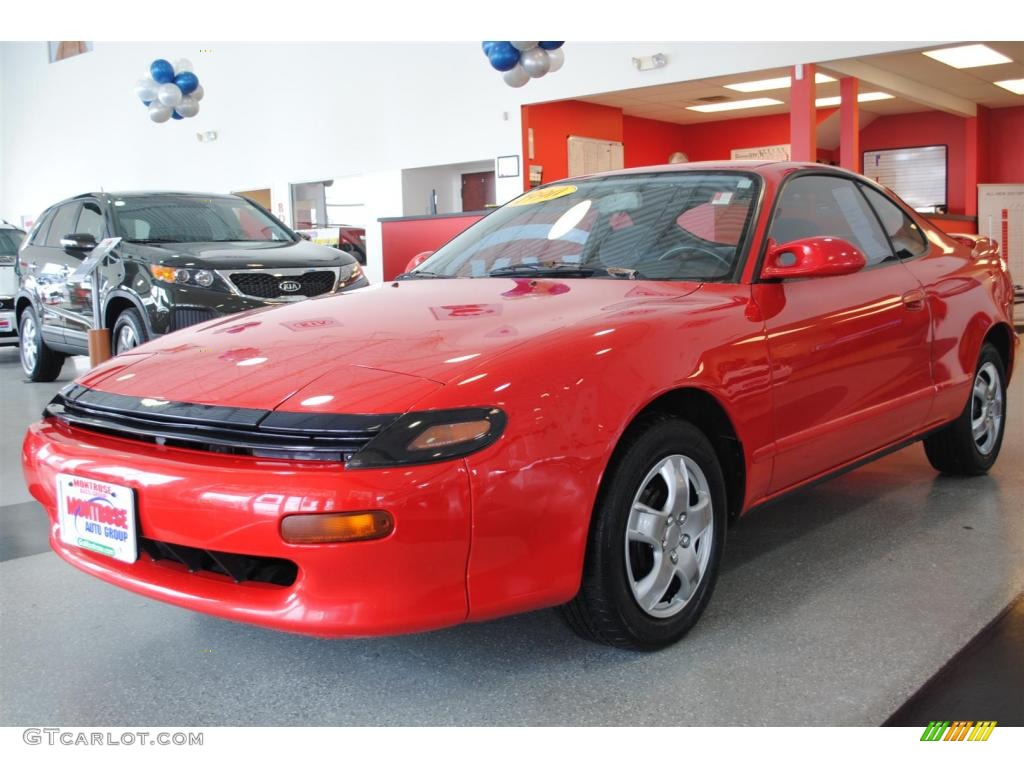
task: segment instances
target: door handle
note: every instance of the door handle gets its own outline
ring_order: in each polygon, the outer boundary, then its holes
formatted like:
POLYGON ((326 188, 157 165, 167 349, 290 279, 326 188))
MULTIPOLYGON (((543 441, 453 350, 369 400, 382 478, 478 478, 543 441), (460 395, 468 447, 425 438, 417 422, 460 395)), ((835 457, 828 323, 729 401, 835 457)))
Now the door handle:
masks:
POLYGON ((926 294, 921 289, 914 289, 903 294, 901 298, 905 309, 912 311, 919 311, 925 308, 926 294))

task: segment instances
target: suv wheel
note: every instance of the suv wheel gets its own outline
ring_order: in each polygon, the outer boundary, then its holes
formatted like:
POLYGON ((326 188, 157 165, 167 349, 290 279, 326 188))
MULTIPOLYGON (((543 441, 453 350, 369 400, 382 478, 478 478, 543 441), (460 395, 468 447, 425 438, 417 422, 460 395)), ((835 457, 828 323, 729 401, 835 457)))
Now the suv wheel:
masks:
POLYGON ((137 310, 133 309, 125 309, 118 317, 113 328, 112 341, 112 355, 117 355, 145 343, 148 339, 142 319, 137 310))
POLYGON ((62 369, 66 356, 48 347, 43 340, 40 322, 33 306, 28 306, 20 315, 18 324, 20 357, 23 370, 29 380, 35 382, 51 382, 57 379, 62 369))

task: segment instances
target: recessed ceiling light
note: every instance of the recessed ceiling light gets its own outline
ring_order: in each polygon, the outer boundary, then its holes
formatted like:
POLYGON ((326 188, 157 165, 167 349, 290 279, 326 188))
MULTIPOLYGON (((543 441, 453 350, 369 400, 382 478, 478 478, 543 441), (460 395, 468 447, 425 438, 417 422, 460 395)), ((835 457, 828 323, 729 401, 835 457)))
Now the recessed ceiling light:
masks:
MULTIPOLYGON (((891 94, 880 92, 866 92, 858 95, 858 102, 867 102, 885 100, 895 98, 891 94)), ((823 97, 815 100, 815 105, 818 107, 837 106, 841 104, 841 96, 835 96, 833 97, 823 97)))
POLYGON ((1024 78, 1019 79, 1005 80, 996 82, 993 84, 1018 95, 1024 95, 1024 78))
MULTIPOLYGON (((791 78, 787 76, 782 77, 724 85, 724 87, 733 90, 747 93, 788 88, 791 86, 791 78)), ((831 82, 835 82, 835 78, 820 72, 815 74, 815 83, 819 84, 831 82)))
POLYGON ((1007 63, 1012 62, 1010 58, 982 44, 974 44, 923 52, 927 56, 955 68, 960 69, 1007 63))
POLYGON ((779 105, 784 102, 771 98, 756 98, 751 99, 732 101, 696 106, 689 106, 687 109, 700 112, 715 112, 737 110, 769 106, 779 105))

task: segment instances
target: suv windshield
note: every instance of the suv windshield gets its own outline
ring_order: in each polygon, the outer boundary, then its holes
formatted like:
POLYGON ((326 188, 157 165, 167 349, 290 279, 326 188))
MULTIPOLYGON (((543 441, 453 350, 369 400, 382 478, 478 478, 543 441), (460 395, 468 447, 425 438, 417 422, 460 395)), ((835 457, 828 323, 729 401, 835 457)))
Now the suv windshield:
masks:
POLYGON ((24 235, 19 229, 0 229, 0 263, 12 263, 15 259, 24 235))
POLYGON ((534 189, 492 213, 444 246, 406 277, 473 277, 556 274, 567 278, 590 277, 701 281, 730 279, 739 262, 760 186, 757 176, 738 172, 680 171, 577 179, 534 189))
POLYGON ((116 199, 112 202, 117 234, 130 242, 192 242, 295 241, 293 235, 256 206, 243 198, 193 196, 185 195, 154 195, 116 199))

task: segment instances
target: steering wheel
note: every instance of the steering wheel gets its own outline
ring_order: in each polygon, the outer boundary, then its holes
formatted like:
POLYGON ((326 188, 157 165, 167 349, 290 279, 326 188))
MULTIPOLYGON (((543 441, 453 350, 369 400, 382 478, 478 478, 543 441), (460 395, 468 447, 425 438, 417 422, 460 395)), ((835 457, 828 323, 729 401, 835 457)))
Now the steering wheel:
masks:
POLYGON ((715 250, 711 247, 693 243, 687 243, 674 246, 670 248, 655 260, 662 261, 679 252, 686 251, 696 252, 710 257, 720 263, 728 269, 732 269, 732 262, 723 257, 715 250))

